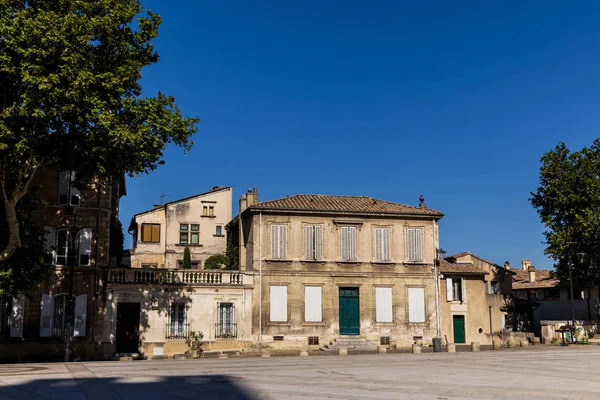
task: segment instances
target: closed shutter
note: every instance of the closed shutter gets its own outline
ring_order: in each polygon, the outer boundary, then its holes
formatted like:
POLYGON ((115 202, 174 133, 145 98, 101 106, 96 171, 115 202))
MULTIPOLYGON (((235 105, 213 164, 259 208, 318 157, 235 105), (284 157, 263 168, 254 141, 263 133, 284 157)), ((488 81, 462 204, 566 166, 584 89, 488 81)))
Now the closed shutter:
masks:
POLYGON ((425 309, 424 288, 408 288, 409 306, 409 322, 414 323, 425 323, 425 309))
POLYGON ((53 300, 52 296, 46 294, 42 294, 41 304, 40 319, 40 337, 51 337, 52 320, 53 304, 53 300))
POLYGON ((415 232, 415 237, 416 241, 415 250, 416 257, 415 261, 420 261, 418 262, 424 261, 423 252, 423 230, 421 229, 416 229, 415 232))
POLYGON ((461 277, 461 301, 464 302, 466 301, 466 294, 467 294, 465 282, 464 278, 461 277))
POLYGON ((23 337, 24 303, 24 295, 20 294, 12 299, 12 310, 10 320, 10 337, 23 337))
POLYGON ((453 285, 452 278, 446 278, 447 301, 453 301, 453 285))
POLYGON ((79 265, 90 265, 91 259, 92 237, 92 232, 91 228, 86 228, 79 231, 77 235, 78 253, 79 258, 78 261, 79 265))
POLYGON ((283 259, 287 257, 287 225, 271 225, 271 257, 277 259, 283 259))
POLYGON ((315 259, 314 254, 315 247, 314 246, 314 226, 305 226, 305 259, 310 260, 311 260, 315 259))
POLYGON ((314 226, 314 230, 315 256, 315 260, 321 260, 322 258, 322 227, 317 225, 318 226, 314 226))
POLYGON ((382 229, 380 228, 376 228, 375 231, 375 257, 376 261, 382 261, 383 257, 382 252, 382 244, 383 240, 382 235, 382 229))
POLYGON ((75 302, 75 313, 74 332, 74 336, 78 336, 82 337, 86 335, 86 325, 87 303, 87 294, 83 294, 76 297, 75 302))
POLYGON ((305 322, 322 322, 322 288, 319 286, 305 286, 305 322))
POLYGON ((345 261, 352 261, 356 260, 356 227, 342 227, 340 233, 341 231, 341 259, 345 261))
POLYGON ((391 229, 387 228, 383 229, 383 261, 391 261, 391 229))
POLYGON ((393 322, 392 303, 392 288, 388 287, 376 287, 376 322, 393 322))
POLYGON ((407 250, 408 262, 423 262, 423 233, 422 229, 418 228, 408 228, 406 232, 407 250))
POLYGON ((343 260, 347 260, 348 254, 348 227, 342 227, 340 230, 340 259, 343 260))
POLYGON ((390 228, 375 228, 375 249, 376 247, 375 255, 376 261, 391 261, 390 238, 390 228))
POLYGON ((277 322, 287 322, 287 286, 270 286, 270 321, 277 322))

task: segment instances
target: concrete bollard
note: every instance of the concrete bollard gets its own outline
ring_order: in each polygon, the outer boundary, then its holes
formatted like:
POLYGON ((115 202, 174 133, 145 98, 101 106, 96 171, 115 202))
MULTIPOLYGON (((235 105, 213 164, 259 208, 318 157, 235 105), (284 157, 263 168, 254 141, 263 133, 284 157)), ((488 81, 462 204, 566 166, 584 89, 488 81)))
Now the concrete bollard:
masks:
POLYGON ((479 352, 480 350, 480 343, 478 342, 472 342, 471 345, 471 351, 474 352, 479 352))
POLYGON ((380 354, 385 354, 387 351, 387 346, 385 345, 378 345, 377 349, 377 353, 380 354))
POLYGON ((513 339, 509 339, 508 342, 508 348, 515 348, 516 346, 516 341, 513 339))
POLYGON ((306 350, 301 350, 299 355, 302 357, 308 357, 309 355, 308 351, 306 350))
POLYGON ((422 351, 422 346, 418 344, 413 344, 412 347, 412 353, 415 354, 420 354, 422 351))
POLYGON ((338 354, 341 356, 347 356, 348 354, 347 348, 339 348, 338 354))
POLYGON ((529 343, 528 340, 521 340, 520 342, 520 346, 523 347, 528 347, 529 343))
POLYGON ((496 341, 493 341, 493 350, 501 350, 502 348, 502 342, 498 340, 494 340, 496 341))
POLYGON ((270 352, 268 351, 261 351, 261 354, 260 354, 262 358, 270 358, 270 352))
POLYGON ((219 359, 227 359, 228 357, 228 355, 224 353, 220 353, 218 356, 219 359))
POLYGON ((533 337, 532 340, 532 345, 539 345, 541 342, 540 338, 538 337, 533 337))
POLYGON ((456 345, 454 344, 449 343, 448 345, 447 343, 447 352, 451 353, 455 353, 456 351, 456 345))

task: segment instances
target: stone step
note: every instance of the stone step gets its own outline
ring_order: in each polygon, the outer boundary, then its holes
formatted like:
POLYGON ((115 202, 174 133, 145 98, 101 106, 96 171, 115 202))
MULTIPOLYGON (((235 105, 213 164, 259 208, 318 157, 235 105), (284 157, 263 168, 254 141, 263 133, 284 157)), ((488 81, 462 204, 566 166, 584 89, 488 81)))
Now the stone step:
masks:
POLYGON ((336 338, 331 342, 321 347, 321 350, 326 351, 333 351, 338 350, 341 348, 363 351, 377 351, 377 344, 374 343, 365 338, 354 338, 336 338))

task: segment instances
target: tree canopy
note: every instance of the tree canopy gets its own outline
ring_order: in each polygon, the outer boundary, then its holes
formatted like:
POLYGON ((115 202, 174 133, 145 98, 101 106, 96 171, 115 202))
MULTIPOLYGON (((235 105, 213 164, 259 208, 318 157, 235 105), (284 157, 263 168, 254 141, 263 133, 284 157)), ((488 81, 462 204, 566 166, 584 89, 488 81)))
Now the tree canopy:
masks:
POLYGON ((590 147, 586 147, 579 151, 570 151, 564 142, 559 143, 556 148, 544 154, 541 159, 540 178, 540 186, 530 199, 533 206, 537 211, 546 229, 544 233, 547 245, 546 253, 556 261, 555 265, 557 276, 565 280, 569 274, 568 262, 572 262, 574 279, 587 284, 600 284, 600 253, 598 243, 600 236, 600 139, 596 139, 590 147), (586 253, 585 263, 580 263, 577 253, 586 253))
POLYGON ((2 0, 0 8, 0 192, 8 234, 0 244, 0 263, 6 261, 24 243, 17 205, 27 193, 32 179, 39 168, 49 166, 75 170, 78 183, 83 184, 91 180, 147 173, 163 163, 163 152, 168 144, 173 144, 189 151, 198 119, 183 116, 173 98, 160 92, 150 97, 143 97, 140 82, 142 68, 156 63, 159 59, 151 41, 157 37, 161 18, 143 7, 138 0, 2 0))

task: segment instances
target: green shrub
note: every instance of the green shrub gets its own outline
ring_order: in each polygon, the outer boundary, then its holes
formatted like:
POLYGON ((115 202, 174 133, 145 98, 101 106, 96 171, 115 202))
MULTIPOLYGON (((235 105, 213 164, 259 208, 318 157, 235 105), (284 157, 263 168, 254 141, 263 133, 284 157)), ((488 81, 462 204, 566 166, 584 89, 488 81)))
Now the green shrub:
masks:
POLYGON ((207 269, 213 269, 220 268, 222 264, 223 265, 227 265, 228 261, 227 257, 224 255, 219 254, 221 255, 213 255, 207 258, 204 264, 204 268, 207 269))

